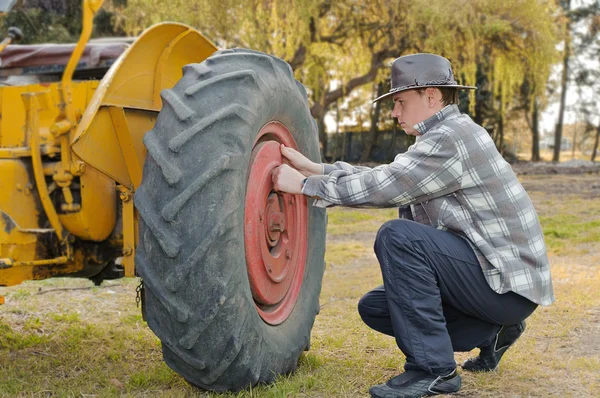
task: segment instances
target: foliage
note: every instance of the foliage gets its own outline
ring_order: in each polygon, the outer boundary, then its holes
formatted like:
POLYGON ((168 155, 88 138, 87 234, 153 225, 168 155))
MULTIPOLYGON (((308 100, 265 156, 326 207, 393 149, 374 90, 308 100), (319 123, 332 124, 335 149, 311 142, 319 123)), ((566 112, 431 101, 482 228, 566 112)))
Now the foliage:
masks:
POLYGON ((596 153, 600 132, 600 108, 596 99, 600 93, 600 72, 598 68, 598 61, 600 57, 600 3, 594 2, 588 6, 573 10, 571 17, 574 21, 576 27, 572 30, 574 55, 573 66, 573 79, 576 87, 579 100, 576 106, 578 112, 586 124, 583 134, 585 140, 595 128, 595 140, 592 161, 596 153))
MULTIPOLYGON (((373 85, 385 80, 384 90, 388 90, 389 62, 398 56, 418 52, 434 52, 451 59, 458 80, 466 84, 477 84, 480 75, 489 83, 491 123, 495 123, 499 112, 503 118, 515 101, 524 80, 529 82, 529 96, 543 97, 550 67, 557 59, 556 48, 563 22, 554 0, 516 0, 510 1, 482 0, 469 2, 462 0, 249 0, 244 2, 204 0, 106 0, 102 14, 97 17, 97 22, 103 21, 101 31, 137 35, 152 24, 165 21, 177 21, 193 26, 221 47, 247 47, 279 56, 291 64, 298 79, 309 88, 311 111, 319 123, 324 153, 326 148, 323 116, 338 102, 341 107, 341 118, 351 115, 362 106, 368 114, 373 85), (364 90, 351 106, 344 106, 344 102, 354 92, 364 85, 364 90)), ((20 26, 31 26, 33 33, 27 31, 28 41, 75 41, 80 25, 78 0, 28 0, 29 8, 22 7, 6 18, 23 18, 15 23, 20 26)), ((472 93, 467 102, 469 111, 474 114, 481 98, 472 93)))
POLYGON ((312 100, 326 110, 335 100, 346 96, 356 87, 386 75, 381 72, 389 59, 411 52, 437 52, 451 59, 458 74, 467 83, 474 83, 478 64, 484 64, 497 88, 501 81, 504 88, 502 94, 505 102, 518 90, 525 76, 536 82, 535 94, 542 94, 551 64, 556 61, 555 5, 550 1, 526 0, 503 2, 488 0, 469 2, 461 0, 436 1, 422 0, 329 1, 325 0, 253 0, 242 4, 231 1, 216 2, 203 0, 191 3, 181 0, 167 3, 159 0, 129 0, 128 5, 120 14, 123 28, 130 34, 137 34, 145 27, 162 20, 177 20, 196 27, 222 46, 244 46, 274 54, 292 63, 300 80, 312 90, 312 100), (335 89, 330 89, 333 81, 340 82, 335 89))
MULTIPOLYGON (((576 74, 576 78, 581 93, 582 82, 588 83, 593 94, 598 89, 593 87, 595 79, 588 80, 588 76, 597 69, 597 62, 600 19, 600 3, 596 0, 573 1, 569 0, 559 0, 562 11, 562 16, 565 28, 563 46, 563 63, 561 81, 561 91, 560 106, 555 133, 555 140, 553 161, 559 161, 561 141, 566 103, 566 95, 569 85, 573 80, 573 70, 576 74)), ((584 114, 584 119, 590 124, 589 113, 599 113, 594 103, 580 104, 578 110, 584 114)), ((600 135, 600 125, 599 123, 596 144, 600 135)), ((581 97, 589 96, 589 91, 581 97)), ((594 151, 592 159, 596 156, 594 151)))
MULTIPOLYGON (((82 26, 82 0, 30 0, 18 2, 11 12, 4 16, 0 16, 0 35, 6 37, 8 28, 14 26, 22 30, 24 37, 18 44, 51 43, 75 43, 79 38, 82 26)), ((95 18, 93 37, 118 35, 124 33, 115 28, 112 23, 113 14, 106 9, 101 9, 95 18)))

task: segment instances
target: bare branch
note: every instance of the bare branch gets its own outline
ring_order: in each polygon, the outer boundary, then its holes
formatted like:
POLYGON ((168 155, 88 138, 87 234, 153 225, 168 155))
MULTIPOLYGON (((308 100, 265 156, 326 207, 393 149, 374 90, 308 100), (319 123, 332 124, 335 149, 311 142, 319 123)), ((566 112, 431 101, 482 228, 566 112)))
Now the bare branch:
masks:
POLYGON ((327 109, 329 105, 338 99, 348 95, 353 90, 358 87, 374 80, 377 75, 378 70, 383 66, 383 62, 387 59, 396 56, 401 53, 400 49, 393 49, 383 50, 374 54, 371 59, 371 65, 368 72, 362 75, 349 80, 344 86, 328 92, 325 95, 323 107, 327 109))

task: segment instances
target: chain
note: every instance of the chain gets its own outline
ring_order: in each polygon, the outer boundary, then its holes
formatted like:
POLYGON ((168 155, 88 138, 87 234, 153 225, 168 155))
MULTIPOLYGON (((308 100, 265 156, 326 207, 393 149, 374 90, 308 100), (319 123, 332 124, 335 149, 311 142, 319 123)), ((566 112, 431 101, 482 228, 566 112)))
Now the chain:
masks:
POLYGON ((144 287, 144 283, 142 278, 140 278, 140 282, 139 284, 136 288, 136 300, 135 298, 136 304, 136 306, 138 309, 142 300, 142 296, 144 287))

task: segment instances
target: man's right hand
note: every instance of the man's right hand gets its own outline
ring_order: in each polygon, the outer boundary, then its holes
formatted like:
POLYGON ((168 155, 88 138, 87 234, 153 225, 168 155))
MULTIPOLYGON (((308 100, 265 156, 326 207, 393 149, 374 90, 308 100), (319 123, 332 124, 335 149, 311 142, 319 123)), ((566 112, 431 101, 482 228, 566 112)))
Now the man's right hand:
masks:
POLYGON ((313 175, 319 175, 323 174, 323 166, 312 161, 307 158, 299 152, 292 148, 286 147, 281 143, 281 152, 283 157, 287 158, 291 165, 306 177, 313 175))

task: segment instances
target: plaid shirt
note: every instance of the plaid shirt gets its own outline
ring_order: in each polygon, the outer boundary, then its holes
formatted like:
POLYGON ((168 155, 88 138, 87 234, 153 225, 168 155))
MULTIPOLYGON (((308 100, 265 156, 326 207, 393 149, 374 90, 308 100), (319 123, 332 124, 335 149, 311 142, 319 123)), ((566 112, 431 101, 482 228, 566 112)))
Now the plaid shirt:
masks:
POLYGON ((433 116, 415 126, 420 135, 407 152, 397 155, 392 163, 374 168, 358 167, 342 162, 324 166, 324 175, 308 177, 303 190, 304 194, 318 199, 314 205, 321 207, 340 205, 356 207, 400 207, 400 216, 443 230, 447 230, 466 238, 475 251, 488 284, 497 294, 512 291, 538 304, 547 305, 554 301, 554 297, 546 248, 541 227, 531 200, 508 164, 498 152, 489 134, 466 115, 460 113, 456 105, 449 105, 433 116))

